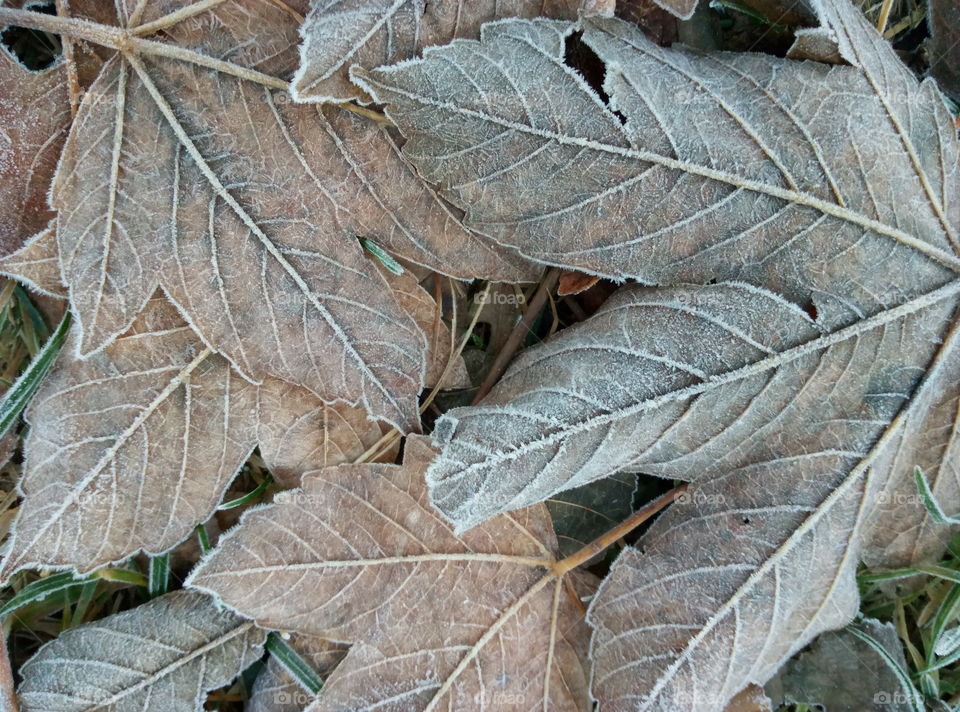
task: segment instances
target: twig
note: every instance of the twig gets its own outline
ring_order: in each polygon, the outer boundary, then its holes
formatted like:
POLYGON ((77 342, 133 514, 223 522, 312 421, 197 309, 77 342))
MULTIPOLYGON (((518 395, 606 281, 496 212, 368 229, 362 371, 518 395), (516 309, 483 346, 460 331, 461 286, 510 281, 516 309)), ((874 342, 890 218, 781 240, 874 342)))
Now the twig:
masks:
MULTIPOLYGON (((76 117, 80 101, 80 90, 77 69, 74 54, 74 44, 71 38, 65 35, 60 37, 66 67, 68 91, 72 118, 76 117)), ((55 0, 56 12, 59 17, 69 18, 69 0, 55 0)))
POLYGON ((149 23, 140 24, 130 29, 134 35, 141 36, 152 34, 167 28, 184 20, 213 8, 226 0, 201 0, 163 16, 149 23))
POLYGON ((635 513, 629 518, 568 557, 554 564, 552 571, 555 576, 560 576, 588 561, 600 553, 633 530, 672 502, 687 489, 687 484, 681 484, 646 505, 635 513))
POLYGON ((534 295, 528 304, 523 316, 513 329, 500 352, 497 356, 471 404, 475 404, 488 394, 506 369, 523 340, 530 331, 533 322, 546 303, 551 291, 559 279, 560 269, 552 267, 546 274, 534 295))

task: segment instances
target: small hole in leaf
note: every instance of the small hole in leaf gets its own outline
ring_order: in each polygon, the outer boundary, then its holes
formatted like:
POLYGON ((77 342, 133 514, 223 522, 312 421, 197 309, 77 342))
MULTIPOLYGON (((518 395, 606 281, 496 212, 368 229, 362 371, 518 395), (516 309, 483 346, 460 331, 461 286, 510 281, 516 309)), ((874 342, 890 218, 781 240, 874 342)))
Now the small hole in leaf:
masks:
MULTIPOLYGON (((58 35, 36 30, 15 26, 6 26, 0 34, 0 43, 7 52, 16 59, 21 66, 30 71, 37 72, 45 70, 58 60, 62 51, 61 39, 58 35)), ((29 3, 24 9, 54 16, 56 12, 55 2, 47 2, 29 3)))
POLYGON ((742 521, 742 523, 746 525, 751 523, 751 521, 749 517, 743 517, 741 521, 742 521))
POLYGON ((816 321, 818 317, 818 312, 817 308, 812 299, 805 304, 804 310, 810 318, 814 321, 816 321))
MULTIPOLYGON (((603 88, 606 69, 604 63, 594 51, 582 40, 582 32, 574 32, 565 39, 565 51, 564 62, 579 73, 587 83, 599 96, 604 103, 609 107, 609 97, 603 88)), ((621 123, 625 123, 625 118, 619 111, 611 111, 621 123)))

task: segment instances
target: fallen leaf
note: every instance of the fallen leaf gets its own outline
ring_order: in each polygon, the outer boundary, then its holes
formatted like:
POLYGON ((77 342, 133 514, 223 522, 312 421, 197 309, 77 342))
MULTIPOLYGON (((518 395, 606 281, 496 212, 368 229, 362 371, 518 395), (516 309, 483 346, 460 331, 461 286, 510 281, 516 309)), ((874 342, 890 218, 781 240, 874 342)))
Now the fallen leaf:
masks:
POLYGON ((579 293, 588 289, 593 286, 599 281, 600 277, 570 270, 566 270, 560 275, 557 293, 560 296, 567 296, 579 293))
POLYGON ((945 280, 960 266, 955 250, 960 219, 956 138, 946 109, 932 82, 919 83, 870 26, 843 27, 843 49, 855 54, 862 67, 835 67, 756 54, 712 54, 654 45, 638 28, 614 18, 585 18, 582 39, 605 62, 608 105, 564 62, 564 39, 576 27, 562 22, 510 20, 485 25, 481 42, 465 41, 426 50, 423 59, 368 71, 354 69, 354 77, 374 94, 408 139, 402 150, 426 178, 446 187, 443 194, 466 210, 466 225, 539 261, 601 275, 656 284, 735 279, 773 288, 796 304, 815 300, 821 321, 831 326, 864 315, 863 305, 890 304, 945 280), (890 281, 884 260, 911 276, 910 284, 890 281), (537 98, 547 85, 552 93, 550 102, 537 98))
POLYGON ((139 606, 66 631, 40 649, 21 669, 23 681, 18 689, 22 712, 58 711, 77 712, 136 710, 143 712, 194 712, 202 709, 207 692, 228 683, 262 655, 265 632, 216 605, 209 597, 191 592, 173 592, 139 606))
MULTIPOLYGON (((6 255, 20 247, 24 241, 43 229, 52 216, 46 197, 72 119, 68 93, 66 67, 62 59, 43 71, 30 71, 20 64, 4 47, 0 47, 0 177, 0 255, 6 255)), ((83 79, 88 80, 96 73, 98 62, 84 54, 82 58, 83 79)))
POLYGON ((915 451, 901 440, 939 399, 956 345, 958 186, 956 133, 932 82, 918 83, 867 21, 846 3, 830 0, 820 10, 852 66, 828 66, 755 55, 711 54, 657 47, 623 22, 593 18, 583 21, 583 39, 606 64, 606 106, 562 61, 566 23, 510 21, 485 26, 481 40, 426 51, 422 60, 353 75, 375 95, 408 138, 403 150, 428 178, 449 187, 448 196, 467 211, 467 224, 544 262, 652 283, 720 281, 717 285, 625 289, 590 320, 521 355, 487 400, 438 419, 434 438, 444 449, 427 474, 433 503, 462 530, 512 507, 524 506, 626 467, 697 482, 614 566, 591 605, 593 694, 604 710, 718 710, 749 683, 764 683, 780 664, 819 632, 847 624, 858 607, 855 568, 878 484, 873 475, 894 448, 915 451), (533 100, 542 85, 561 97, 549 103, 533 100), (472 81, 452 84, 453 72, 463 71, 472 81))
MULTIPOLYGON (((304 471, 352 461, 380 439, 385 431, 363 409, 343 403, 328 404, 304 388, 269 377, 258 388, 239 376, 222 357, 210 353, 165 297, 156 296, 141 313, 131 330, 90 359, 75 359, 70 352, 75 331, 24 416, 30 425, 25 445, 26 458, 19 492, 24 498, 0 572, 4 578, 23 567, 72 567, 84 572, 143 550, 157 555, 175 546, 212 514, 235 475, 258 442, 263 459, 281 485, 296 488, 304 471)), ((35 241, 8 259, 34 265, 23 256, 43 241, 35 241)), ((415 282, 412 286, 423 293, 419 307, 424 310, 429 297, 415 282)))
MULTIPOLYGON (((257 676, 250 698, 245 708, 246 712, 302 712, 313 701, 315 696, 306 691, 278 661, 276 657, 271 656, 263 669, 257 676)), ((344 657, 347 647, 321 638, 293 634, 287 642, 295 650, 309 663, 320 678, 325 680, 344 657)))
POLYGON ((310 711, 378 708, 407 712, 441 707, 462 708, 590 710, 584 654, 587 635, 579 602, 571 597, 572 580, 580 591, 587 581, 553 573, 556 545, 545 508, 540 506, 494 519, 460 537, 428 506, 422 473, 433 452, 423 437, 407 439, 404 466, 368 465, 331 467, 305 476, 301 490, 278 495, 273 505, 246 512, 240 524, 191 575, 186 585, 214 592, 223 602, 263 625, 353 643, 343 662, 334 670, 310 711))
POLYGON ((369 102, 369 97, 348 78, 348 69, 354 65, 369 68, 414 57, 422 47, 447 43, 455 38, 475 38, 484 22, 505 17, 551 17, 561 19, 576 19, 580 0, 509 0, 505 2, 490 0, 446 0, 427 2, 416 0, 312 0, 310 12, 301 29, 302 38, 300 66, 291 84, 292 94, 297 101, 308 102, 346 101, 357 98, 369 102))
POLYGON ((82 333, 77 345, 80 354, 96 353, 126 328, 159 284, 205 340, 255 382, 270 375, 309 388, 320 397, 346 400, 405 430, 417 428, 416 396, 422 386, 424 338, 417 327, 401 310, 355 239, 362 234, 391 250, 398 242, 410 248, 399 253, 415 260, 434 250, 444 259, 447 240, 458 237, 488 264, 470 265, 499 277, 518 276, 528 268, 495 257, 501 252, 468 235, 424 183, 407 168, 382 131, 343 110, 292 105, 271 87, 286 84, 246 68, 273 65, 261 58, 272 46, 250 41, 249 28, 255 22, 260 37, 296 24, 284 11, 265 2, 225 3, 174 26, 166 34, 191 53, 189 62, 158 55, 127 54, 113 57, 87 93, 63 154, 51 198, 60 213, 58 236, 62 270, 82 333), (229 54, 233 65, 210 58, 229 54), (216 63, 215 70, 196 62, 216 63))
MULTIPOLYGON (((832 712, 876 710, 890 712, 913 712, 914 708, 910 703, 897 677, 882 656, 872 647, 847 629, 821 635, 809 649, 788 662, 776 679, 777 697, 784 704, 819 705, 832 712)), ((894 625, 866 618, 857 626, 883 646, 892 660, 907 670, 903 647, 894 625)))
MULTIPOLYGON (((257 443, 257 387, 242 379, 220 356, 206 354, 194 333, 162 297, 149 302, 132 329, 103 352, 81 361, 64 354, 48 375, 24 415, 30 427, 25 443, 26 465, 17 489, 23 498, 0 572, 4 580, 21 568, 71 567, 84 572, 142 550, 157 554, 175 546, 215 509, 228 485, 257 443)), ((76 332, 71 333, 64 350, 75 345, 76 332)))

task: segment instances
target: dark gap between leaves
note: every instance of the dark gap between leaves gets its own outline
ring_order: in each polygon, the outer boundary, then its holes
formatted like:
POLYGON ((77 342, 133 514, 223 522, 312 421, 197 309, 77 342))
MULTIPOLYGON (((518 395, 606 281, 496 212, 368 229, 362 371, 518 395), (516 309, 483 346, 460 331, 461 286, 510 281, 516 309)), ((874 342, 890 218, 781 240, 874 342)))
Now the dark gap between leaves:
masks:
MULTIPOLYGON (((34 72, 39 72, 48 68, 58 61, 62 52, 62 45, 60 36, 45 32, 16 26, 6 26, 0 34, 0 44, 25 69, 34 72)), ((54 1, 29 3, 24 9, 43 14, 56 15, 56 7, 54 1)))

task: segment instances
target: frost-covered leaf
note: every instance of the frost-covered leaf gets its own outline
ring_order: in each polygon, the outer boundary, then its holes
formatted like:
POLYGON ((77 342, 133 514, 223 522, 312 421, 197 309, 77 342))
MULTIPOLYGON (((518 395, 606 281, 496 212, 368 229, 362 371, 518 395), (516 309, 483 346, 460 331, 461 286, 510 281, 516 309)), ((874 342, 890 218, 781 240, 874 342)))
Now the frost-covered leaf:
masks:
MULTIPOLYGON (((272 655, 263 669, 257 676, 250 699, 246 707, 246 712, 302 712, 313 701, 315 696, 306 691, 272 655)), ((326 679, 332 671, 342 660, 348 646, 316 637, 294 634, 288 642, 311 666, 320 678, 326 679)))
MULTIPOLYGON (((743 468, 815 452, 835 453, 843 461, 866 448, 912 392, 949 318, 960 283, 955 281, 938 291, 835 331, 825 331, 800 308, 767 291, 741 283, 681 288, 623 287, 590 319, 521 354, 491 393, 477 406, 453 409, 437 420, 433 438, 443 449, 427 473, 433 503, 463 530, 503 510, 530 504, 628 467, 665 477, 702 481, 743 468), (838 393, 833 379, 852 358, 858 366, 838 393), (891 335, 902 334, 906 348, 891 335), (823 423, 834 423, 825 433, 823 423)), ((777 481, 789 481, 789 475, 777 474, 777 481)))
MULTIPOLYGON (((913 710, 899 680, 882 656, 872 647, 848 630, 822 634, 807 651, 790 660, 770 686, 776 700, 784 704, 820 705, 829 712, 876 710, 890 712, 909 712, 913 710)), ((893 625, 868 618, 856 626, 880 643, 891 657, 905 671, 907 667, 902 644, 893 625)))
POLYGON ((230 612, 220 609, 209 596, 190 592, 175 592, 152 600, 138 607, 66 631, 42 648, 21 669, 23 681, 19 689, 22 712, 198 712, 204 708, 205 693, 229 682, 262 655, 265 632, 230 612))
MULTIPOLYGON (((24 241, 43 229, 51 217, 47 194, 71 120, 66 67, 62 60, 41 71, 30 71, 20 64, 5 46, 0 46, 0 255, 5 255, 17 249, 24 241)), ((95 72, 96 61, 85 57, 84 75, 95 72)))
MULTIPOLYGON (((26 460, 19 488, 24 498, 2 569, 4 577, 21 568, 34 566, 73 567, 85 571, 143 550, 156 554, 170 549, 212 514, 231 480, 256 445, 277 480, 286 487, 298 486, 302 472, 353 460, 379 440, 385 430, 361 408, 342 403, 328 404, 304 388, 268 377, 259 388, 240 377, 220 355, 205 355, 203 344, 168 301, 160 295, 145 306, 132 330, 89 359, 75 359, 67 347, 25 414, 30 426, 25 445, 26 460)), ((413 300, 417 318, 432 321, 432 299, 415 283, 403 299, 413 300)))
POLYGON ((439 708, 515 710, 589 710, 585 657, 586 631, 572 586, 583 586, 583 579, 552 574, 556 543, 543 505, 494 519, 458 537, 428 504, 422 473, 433 452, 423 437, 407 440, 404 466, 368 465, 331 467, 305 476, 301 490, 280 494, 273 505, 246 512, 240 524, 194 572, 187 584, 216 593, 226 604, 266 626, 352 642, 352 647, 328 680, 311 712, 372 709, 408 712, 439 708))
MULTIPOLYGON (((448 208, 407 168, 383 131, 351 114, 328 107, 320 109, 282 101, 286 94, 247 79, 177 59, 129 54, 112 58, 86 96, 65 148, 51 198, 60 213, 58 236, 62 270, 80 327, 79 353, 93 353, 124 331, 159 283, 211 345, 253 380, 271 376, 310 388, 321 397, 361 404, 374 415, 408 430, 417 427, 416 396, 422 386, 424 339, 416 325, 404 314, 355 239, 359 234, 412 259, 428 261, 461 237, 465 256, 481 253, 494 277, 519 276, 523 270, 463 231, 448 208)), ((228 55, 235 65, 262 68, 269 43, 258 39, 287 31, 294 20, 284 10, 266 2, 249 1, 225 3, 175 26, 169 35, 178 45, 217 57, 228 55)))
POLYGON ((29 287, 43 294, 58 298, 65 298, 67 294, 65 287, 62 283, 59 268, 59 256, 56 240, 56 222, 54 218, 48 226, 25 242, 20 249, 0 259, 0 272, 25 283, 29 287))
POLYGON ((576 19, 580 0, 430 0, 312 0, 310 13, 302 27, 301 64, 290 86, 295 100, 309 102, 344 101, 356 98, 370 100, 348 77, 348 69, 354 65, 369 68, 414 57, 422 47, 447 43, 455 38, 476 38, 482 23, 504 17, 551 17, 559 19, 576 19))
POLYGON ((206 355, 195 334, 163 297, 149 302, 132 329, 100 353, 86 360, 71 359, 69 342, 24 415, 31 426, 25 443, 26 465, 18 487, 23 499, 2 566, 3 579, 22 567, 71 566, 84 572, 143 549, 155 553, 167 550, 189 535, 195 525, 211 514, 231 480, 257 443, 257 387, 240 377, 220 356, 206 355))
POLYGON ((467 225, 538 260, 592 273, 656 284, 736 279, 773 289, 798 304, 814 301, 822 322, 832 327, 943 283, 960 264, 954 252, 960 223, 956 131, 934 83, 919 84, 877 33, 842 2, 831 0, 829 21, 861 67, 832 66, 749 53, 699 53, 690 49, 657 47, 635 27, 614 18, 586 18, 582 37, 606 65, 604 84, 609 106, 564 61, 564 39, 574 26, 564 22, 510 20, 485 25, 481 42, 467 41, 425 50, 423 59, 369 71, 355 70, 353 75, 381 101, 408 140, 402 151, 428 179, 444 186, 444 195, 465 209, 467 225), (911 280, 890 280, 890 264, 911 280))

